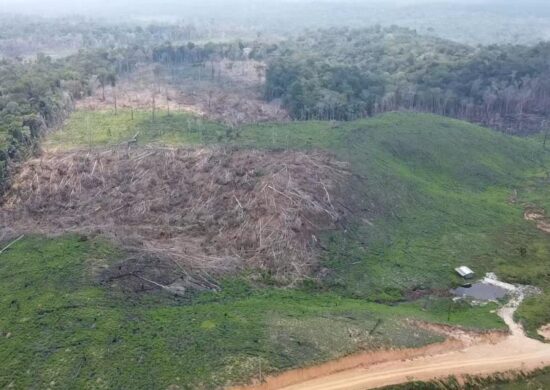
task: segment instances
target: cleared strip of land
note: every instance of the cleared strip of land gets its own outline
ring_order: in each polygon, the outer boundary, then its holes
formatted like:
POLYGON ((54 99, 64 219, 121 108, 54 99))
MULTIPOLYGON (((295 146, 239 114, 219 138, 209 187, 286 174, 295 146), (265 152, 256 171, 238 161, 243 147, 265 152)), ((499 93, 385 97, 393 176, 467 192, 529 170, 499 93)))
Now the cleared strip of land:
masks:
POLYGON ((323 372, 314 368, 289 372, 280 377, 269 378, 263 385, 250 387, 254 389, 317 390, 331 390, 342 389, 361 390, 416 381, 425 381, 452 376, 462 376, 469 375, 482 376, 511 371, 530 371, 550 365, 550 345, 526 337, 521 326, 513 322, 513 313, 518 302, 513 302, 503 308, 499 313, 510 328, 510 334, 496 342, 490 338, 478 339, 479 344, 445 353, 427 353, 425 356, 407 360, 408 356, 404 354, 401 358, 397 355, 393 359, 383 363, 368 365, 368 353, 363 357, 364 362, 358 361, 355 368, 347 369, 342 367, 343 371, 339 371, 337 366, 331 366, 331 372, 323 372), (311 379, 316 372, 317 376, 311 379))

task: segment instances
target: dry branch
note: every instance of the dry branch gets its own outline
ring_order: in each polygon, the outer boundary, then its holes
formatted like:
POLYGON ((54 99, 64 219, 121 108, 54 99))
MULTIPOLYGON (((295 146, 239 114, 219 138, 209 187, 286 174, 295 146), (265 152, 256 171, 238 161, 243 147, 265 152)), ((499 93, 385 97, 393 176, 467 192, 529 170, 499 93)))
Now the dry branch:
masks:
POLYGON ((21 171, 0 209, 0 217, 22 231, 77 232, 101 232, 112 237, 129 249, 168 259, 175 273, 193 276, 195 282, 210 288, 218 288, 214 280, 221 275, 249 268, 268 270, 279 280, 291 283, 313 272, 317 266, 317 243, 315 238, 321 230, 335 229, 348 212, 343 208, 346 180, 350 177, 345 165, 322 152, 261 151, 210 149, 135 148, 128 150, 115 149, 86 153, 46 154, 42 158, 29 161, 21 171))
POLYGON ((1 250, 0 251, 0 255, 4 253, 6 251, 13 245, 25 237, 24 236, 23 234, 16 239, 11 242, 5 247, 1 250))

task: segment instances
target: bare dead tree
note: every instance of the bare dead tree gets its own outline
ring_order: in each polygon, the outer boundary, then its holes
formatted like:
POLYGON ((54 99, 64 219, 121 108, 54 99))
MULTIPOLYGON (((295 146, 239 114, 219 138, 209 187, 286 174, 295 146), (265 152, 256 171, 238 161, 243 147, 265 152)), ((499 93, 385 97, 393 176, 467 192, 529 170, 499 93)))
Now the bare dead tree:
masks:
POLYGON ((545 119, 542 123, 542 127, 544 128, 544 136, 543 145, 543 149, 546 150, 546 146, 548 135, 549 137, 550 128, 546 126, 547 121, 545 119))
POLYGON ((114 101, 114 105, 115 115, 119 114, 118 113, 117 100, 117 93, 115 88, 113 88, 114 101))
POLYGON ((155 117, 156 103, 156 94, 154 91, 152 94, 152 120, 155 121, 155 117))

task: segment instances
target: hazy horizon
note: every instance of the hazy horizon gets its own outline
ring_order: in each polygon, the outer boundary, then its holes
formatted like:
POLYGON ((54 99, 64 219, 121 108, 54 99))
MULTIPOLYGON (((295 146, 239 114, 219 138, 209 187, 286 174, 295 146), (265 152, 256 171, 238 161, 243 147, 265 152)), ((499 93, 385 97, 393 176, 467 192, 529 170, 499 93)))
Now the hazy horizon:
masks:
MULTIPOLYGON (((51 17, 77 14, 92 17, 121 17, 137 15, 157 15, 168 14, 179 17, 202 15, 203 12, 220 12, 220 10, 229 10, 234 13, 256 11, 261 11, 265 8, 288 5, 303 4, 323 6, 329 4, 337 4, 359 6, 375 6, 379 8, 389 8, 402 6, 440 4, 459 5, 463 6, 492 4, 499 3, 507 6, 514 6, 515 2, 508 0, 394 0, 387 1, 377 0, 272 0, 268 2, 260 0, 208 0, 204 1, 192 0, 179 1, 175 0, 161 0, 157 1, 147 0, 116 0, 112 1, 102 0, 0 0, 0 13, 31 15, 51 17)), ((538 0, 532 0, 528 3, 542 5, 546 3, 538 0)))

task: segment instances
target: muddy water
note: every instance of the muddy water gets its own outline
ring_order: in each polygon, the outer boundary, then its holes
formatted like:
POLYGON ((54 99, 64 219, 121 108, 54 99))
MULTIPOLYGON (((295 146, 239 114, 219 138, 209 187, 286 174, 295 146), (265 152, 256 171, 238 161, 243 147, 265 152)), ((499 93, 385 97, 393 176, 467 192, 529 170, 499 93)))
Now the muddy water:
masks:
POLYGON ((481 282, 473 284, 471 287, 461 287, 450 291, 455 295, 461 297, 469 297, 478 300, 488 301, 502 299, 507 295, 508 291, 501 287, 490 284, 481 282))

